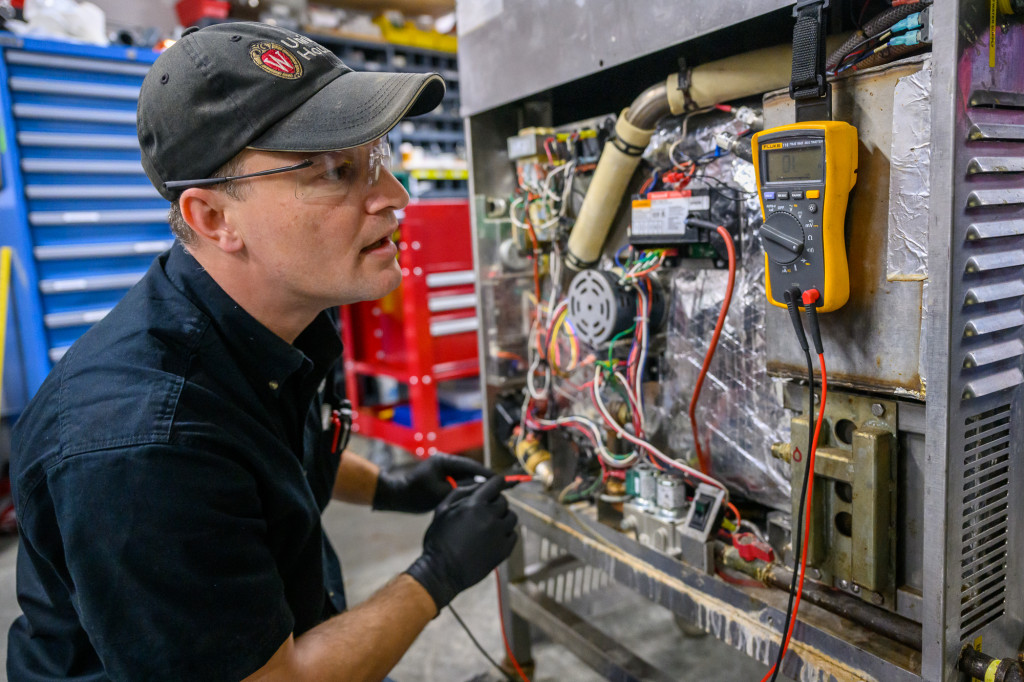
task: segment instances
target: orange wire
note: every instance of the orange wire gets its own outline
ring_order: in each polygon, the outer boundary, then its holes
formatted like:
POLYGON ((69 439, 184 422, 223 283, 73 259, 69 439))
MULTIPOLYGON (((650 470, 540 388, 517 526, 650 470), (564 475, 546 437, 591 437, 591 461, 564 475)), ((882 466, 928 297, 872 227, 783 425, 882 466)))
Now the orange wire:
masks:
MULTIPOLYGON (((797 618, 797 614, 802 595, 805 573, 808 547, 807 536, 810 532, 811 514, 813 493, 815 457, 824 414, 827 392, 827 380, 825 363, 823 354, 818 354, 821 371, 821 393, 818 420, 807 465, 809 478, 808 483, 804 529, 804 540, 802 550, 799 585, 795 598, 792 617, 782 645, 782 652, 778 659, 779 665, 784 659, 797 618)), ((775 671, 776 666, 774 664, 760 682, 767 682, 775 671)))
POLYGON ((722 225, 716 228, 725 243, 728 255, 729 275, 727 290, 716 324, 709 347, 699 374, 689 406, 689 415, 699 467, 704 474, 710 474, 711 467, 709 457, 702 451, 695 416, 695 411, 704 380, 715 352, 719 338, 731 301, 735 281, 736 269, 736 258, 735 249, 731 235, 722 225))
POLYGON ((510 647, 505 628, 504 611, 500 585, 500 575, 498 569, 495 569, 495 575, 498 581, 498 594, 499 616, 501 627, 502 636, 507 655, 521 679, 525 682, 530 682, 517 661, 510 647))
POLYGON ((733 503, 730 502, 726 502, 727 508, 734 514, 736 521, 738 527, 741 521, 741 517, 740 513, 733 503))

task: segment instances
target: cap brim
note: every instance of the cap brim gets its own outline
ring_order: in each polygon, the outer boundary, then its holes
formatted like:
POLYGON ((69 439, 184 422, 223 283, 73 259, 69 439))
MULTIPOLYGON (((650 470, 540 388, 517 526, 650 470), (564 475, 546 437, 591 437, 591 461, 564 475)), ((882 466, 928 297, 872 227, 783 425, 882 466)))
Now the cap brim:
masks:
POLYGON ((445 92, 444 82, 438 74, 350 72, 339 76, 249 144, 249 148, 268 151, 290 151, 307 152, 330 151, 358 146, 384 136, 404 118, 430 112, 440 104, 445 92))

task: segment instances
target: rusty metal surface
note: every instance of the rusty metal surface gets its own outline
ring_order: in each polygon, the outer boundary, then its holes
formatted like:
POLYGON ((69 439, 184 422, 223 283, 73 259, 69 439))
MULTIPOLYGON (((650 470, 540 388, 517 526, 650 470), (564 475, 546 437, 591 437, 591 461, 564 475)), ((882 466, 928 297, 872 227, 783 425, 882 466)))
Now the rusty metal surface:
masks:
MULTIPOLYGON (((595 521, 587 511, 576 512, 555 502, 530 484, 508 492, 509 500, 523 526, 559 545, 586 563, 599 568, 621 584, 689 620, 716 637, 764 663, 771 664, 777 652, 786 601, 784 591, 733 586, 643 546, 630 537, 595 521)), ((874 680, 881 682, 919 682, 920 652, 878 634, 851 621, 809 604, 800 610, 800 626, 795 629, 783 672, 793 678, 840 682, 874 680)))
MULTIPOLYGON (((898 79, 920 71, 923 57, 915 57, 885 67, 877 67, 833 83, 834 119, 848 121, 859 129, 859 167, 857 183, 850 196, 846 225, 851 291, 850 300, 842 309, 821 316, 821 331, 826 352, 830 385, 919 398, 924 398, 925 380, 921 373, 921 333, 923 281, 887 281, 890 159, 892 144, 893 96, 898 79)), ((792 343, 770 343, 766 362, 771 375, 800 378, 806 376, 806 365, 785 310, 767 305, 766 338, 793 339, 792 343)), ((765 95, 765 127, 793 122, 793 104, 786 92, 765 95)))

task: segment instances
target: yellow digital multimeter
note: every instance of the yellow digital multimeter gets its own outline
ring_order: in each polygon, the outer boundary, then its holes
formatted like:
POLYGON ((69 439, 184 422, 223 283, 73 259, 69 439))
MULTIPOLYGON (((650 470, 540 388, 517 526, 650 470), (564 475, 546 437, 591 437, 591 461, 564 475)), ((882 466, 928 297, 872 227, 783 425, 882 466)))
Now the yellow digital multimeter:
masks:
POLYGON ((858 163, 857 129, 843 121, 814 121, 781 126, 756 133, 752 139, 753 161, 757 177, 763 224, 760 230, 765 253, 766 293, 771 304, 785 308, 784 293, 795 285, 802 291, 817 289, 820 295, 818 312, 829 312, 842 307, 849 299, 849 278, 844 235, 844 221, 849 192, 856 183, 858 163))

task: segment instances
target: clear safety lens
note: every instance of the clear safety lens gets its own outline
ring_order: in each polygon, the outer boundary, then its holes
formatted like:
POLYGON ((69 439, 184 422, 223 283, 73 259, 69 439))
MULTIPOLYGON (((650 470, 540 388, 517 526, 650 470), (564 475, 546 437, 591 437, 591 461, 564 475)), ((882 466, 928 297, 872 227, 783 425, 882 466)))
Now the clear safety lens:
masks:
POLYGON ((355 189, 376 185, 386 172, 391 170, 391 148, 386 138, 382 138, 356 148, 324 153, 310 159, 310 167, 299 171, 296 184, 295 195, 298 199, 306 201, 320 199, 341 200, 355 189))

